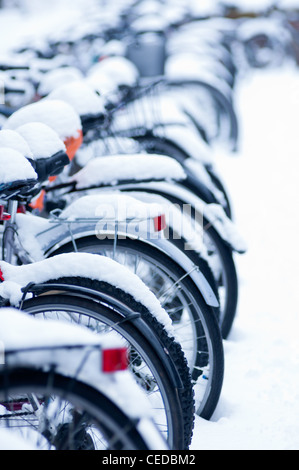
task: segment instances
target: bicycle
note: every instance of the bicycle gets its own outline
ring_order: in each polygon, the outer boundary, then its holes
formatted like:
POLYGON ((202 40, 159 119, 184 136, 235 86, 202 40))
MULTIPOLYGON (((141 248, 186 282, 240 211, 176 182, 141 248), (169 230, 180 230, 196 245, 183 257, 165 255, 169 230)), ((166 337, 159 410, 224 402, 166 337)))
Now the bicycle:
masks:
POLYGON ((0 431, 9 430, 11 439, 22 439, 36 450, 167 450, 168 446, 153 423, 151 409, 145 395, 137 385, 127 367, 128 362, 127 351, 121 342, 111 334, 96 335, 81 327, 56 321, 48 321, 46 330, 43 320, 39 320, 14 309, 0 309, 1 343, 4 347, 4 360, 0 367, 0 431))
MULTIPOLYGON (((245 246, 233 225, 213 202, 209 205, 204 204, 204 202, 195 196, 190 190, 185 189, 184 184, 184 179, 181 175, 185 173, 177 165, 175 178, 182 180, 182 187, 176 183, 176 186, 168 184, 160 183, 166 192, 160 191, 161 195, 168 198, 181 206, 190 204, 193 207, 205 207, 207 214, 211 214, 205 222, 205 226, 210 227, 209 233, 206 233, 206 237, 209 243, 209 249, 217 263, 216 265, 217 269, 216 274, 224 293, 232 286, 229 292, 226 296, 226 299, 230 299, 230 305, 225 299, 223 310, 223 317, 228 316, 228 321, 227 325, 223 330, 224 337, 228 336, 236 311, 238 291, 237 286, 237 278, 234 260, 233 261, 232 250, 242 253, 246 250, 245 246), (210 234, 213 228, 216 233, 212 240, 210 234), (169 193, 167 197, 165 193, 169 193), (176 199, 171 199, 175 196, 176 199)), ((75 174, 70 183, 64 184, 72 189, 68 192, 74 194, 78 187, 82 191, 89 191, 89 187, 80 182, 80 178, 85 182, 87 175, 91 182, 90 184, 91 188, 104 189, 103 186, 109 189, 123 189, 121 171, 124 166, 119 167, 113 166, 120 170, 120 185, 114 186, 116 177, 115 172, 109 176, 108 173, 106 184, 101 186, 102 181, 100 176, 96 179, 96 175, 101 175, 105 164, 112 165, 113 157, 97 159, 97 163, 91 161, 80 171, 75 174)), ((37 108, 39 118, 48 122, 48 117, 44 118, 45 111, 49 106, 49 102, 41 102, 24 108, 19 111, 9 119, 6 127, 15 128, 20 124, 27 122, 31 119, 37 108)), ((143 180, 142 171, 138 176, 134 171, 133 176, 134 181, 130 184, 125 184, 126 190, 133 190, 144 191, 145 185, 136 181, 138 179, 143 180)), ((160 172, 159 180, 169 179, 170 174, 165 174, 164 179, 160 172)), ((50 186, 47 191, 49 199, 49 191, 55 191, 55 185, 52 189, 50 186)), ((152 193, 159 192, 160 190, 153 188, 152 193)), ((135 165, 138 165, 138 156, 135 160, 135 165)), ((150 189, 151 183, 145 183, 150 189)), ((202 213, 196 216, 202 218, 202 213)), ((124 178, 126 183, 129 176, 124 178)), ((147 160, 151 157, 147 155, 147 160)))
MULTIPOLYGON (((191 439, 194 415, 193 390, 188 366, 180 345, 174 339, 170 319, 157 300, 139 278, 125 268, 109 258, 83 253, 70 253, 36 263, 20 266, 14 266, 6 262, 1 262, 2 280, 0 287, 3 306, 12 305, 23 309, 32 314, 47 317, 58 316, 61 320, 87 324, 96 331, 114 329, 126 339, 136 353, 132 355, 132 369, 136 378, 149 393, 154 391, 161 408, 160 423, 164 423, 166 435, 170 446, 174 448, 187 448, 191 439), (134 357, 137 363, 135 371, 134 357), (144 365, 145 373, 141 371, 144 365), (166 349, 170 354, 165 354, 166 349)), ((7 200, 11 197, 24 200, 36 184, 36 179, 30 181, 8 182, 1 187, 1 198, 7 200)), ((3 149, 4 156, 8 154, 8 149, 3 149)), ((33 169, 29 162, 23 157, 24 161, 33 169)))
MULTIPOLYGON (((98 253, 118 260, 129 268, 142 279, 157 296, 170 316, 176 319, 175 328, 192 372, 193 383, 201 390, 201 395, 197 400, 197 411, 202 417, 210 418, 217 404, 221 390, 223 374, 223 354, 218 325, 211 306, 218 306, 218 301, 202 273, 207 276, 211 283, 212 278, 206 261, 202 260, 200 270, 187 259, 180 250, 176 249, 164 239, 156 238, 156 232, 142 234, 142 221, 135 218, 126 220, 127 214, 135 216, 136 211, 146 219, 149 215, 151 207, 155 209, 153 225, 161 223, 161 209, 158 205, 142 204, 135 199, 122 195, 108 197, 81 198, 65 212, 48 220, 26 214, 15 214, 16 205, 9 203, 8 211, 13 217, 4 224, 4 259, 10 260, 12 254, 7 247, 12 246, 14 255, 22 263, 73 251, 98 253), (99 225, 107 225, 111 227, 104 230, 104 237, 95 236, 96 230, 100 233, 99 225), (105 218, 106 207, 113 208, 112 220, 105 218), (203 363, 202 350, 207 351, 208 356, 203 363), (210 362, 210 372, 208 376, 204 371, 210 362), (120 206, 123 210, 117 219, 117 212, 120 206), (14 242, 10 237, 15 234, 19 234, 14 242), (102 216, 98 211, 102 205, 102 216), (99 217, 94 217, 97 209, 99 217), (138 225, 138 233, 133 231, 138 225), (203 375, 205 384, 201 384, 203 375), (40 258, 35 256, 39 253, 40 258)), ((148 231, 149 225, 147 220, 144 228, 148 231)))
MULTIPOLYGON (((70 182, 55 186, 51 185, 46 189, 48 200, 57 199, 56 194, 60 192, 61 200, 70 203, 72 199, 76 200, 82 194, 108 194, 112 191, 120 191, 134 197, 140 198, 140 194, 147 194, 148 198, 154 201, 157 196, 173 204, 182 211, 188 207, 189 211, 187 215, 193 227, 197 227, 197 236, 203 235, 203 244, 206 249, 208 262, 222 293, 221 316, 221 325, 226 317, 227 324, 223 325, 222 332, 224 338, 228 337, 236 312, 238 297, 238 281, 233 252, 242 253, 246 252, 246 245, 233 224, 227 217, 219 204, 207 204, 181 185, 176 172, 177 168, 171 161, 164 160, 157 156, 145 155, 139 155, 133 156, 122 155, 116 156, 94 158, 81 170, 72 176, 70 182), (126 176, 128 172, 123 170, 121 164, 126 168, 131 168, 135 164, 136 169, 140 165, 148 168, 146 177, 142 171, 131 179, 126 176), (166 164, 164 178, 161 174, 162 163, 166 164), (119 168, 117 172, 109 173, 109 168, 119 168), (152 163, 151 173, 149 168, 152 163), (173 184, 170 178, 177 184, 173 184)), ((194 255, 191 250, 185 250, 183 242, 181 246, 185 255, 191 257, 197 263, 201 262, 194 255)), ((169 241, 178 245, 177 239, 169 237, 169 241)))

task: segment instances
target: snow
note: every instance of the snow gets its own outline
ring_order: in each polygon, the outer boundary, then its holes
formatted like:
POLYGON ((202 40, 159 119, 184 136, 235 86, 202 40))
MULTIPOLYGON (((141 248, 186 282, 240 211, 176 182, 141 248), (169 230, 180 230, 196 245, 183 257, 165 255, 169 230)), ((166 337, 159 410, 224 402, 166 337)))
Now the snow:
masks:
POLYGON ((75 174, 73 178, 77 183, 78 189, 83 188, 101 185, 111 185, 115 184, 119 181, 132 180, 157 180, 165 178, 171 180, 181 180, 185 178, 185 174, 183 169, 179 163, 170 157, 152 154, 135 154, 131 155, 111 155, 107 157, 99 157, 90 160, 82 170, 75 174))
POLYGON ((138 33, 155 32, 161 32, 166 31, 169 24, 166 18, 161 17, 158 12, 156 13, 143 15, 132 23, 131 27, 134 32, 138 34, 138 33))
POLYGON ((5 282, 1 283, 0 288, 0 295, 10 300, 13 305, 17 305, 20 301, 22 297, 21 288, 27 285, 29 280, 34 283, 40 283, 65 277, 84 277, 109 283, 123 290, 132 296, 137 301, 141 302, 164 326, 168 333, 174 337, 172 323, 168 315, 154 295, 144 283, 137 276, 124 266, 107 257, 85 253, 69 253, 60 255, 31 264, 19 266, 15 266, 3 261, 0 262, 1 268, 5 282))
MULTIPOLYGON (((71 230, 72 234, 77 236, 88 233, 95 235, 101 239, 115 234, 115 230, 134 239, 140 237, 145 239, 156 240, 164 237, 164 232, 155 232, 154 218, 162 215, 167 208, 154 201, 141 202, 134 197, 121 193, 107 191, 103 194, 82 196, 70 203, 66 209, 48 219, 28 213, 16 215, 16 220, 18 235, 18 239, 32 262, 43 260, 47 252, 61 242, 69 239, 71 230)), ((172 216, 178 222, 182 219, 177 214, 172 216)), ((192 241, 196 240, 202 238, 193 236, 192 241)), ((197 242, 197 250, 200 244, 197 242)), ((184 225, 184 234, 186 229, 184 225)), ((201 250, 203 249, 201 242, 201 250)))
MULTIPOLYGON (((236 98, 240 118, 241 136, 240 149, 237 155, 228 156, 218 149, 217 156, 217 166, 231 196, 236 223, 245 236, 249 246, 248 254, 236 257, 240 281, 240 299, 238 313, 231 335, 224 343, 225 351, 225 371, 223 391, 216 412, 209 423, 196 416, 196 425, 191 450, 299 450, 298 398, 299 370, 298 330, 299 324, 298 307, 299 303, 298 276, 298 206, 299 202, 298 183, 298 143, 299 71, 289 66, 278 70, 251 73, 239 83, 236 98)), ((18 33, 31 32, 33 24, 37 33, 43 33, 45 23, 49 32, 56 21, 65 27, 63 14, 57 15, 56 5, 66 2, 55 2, 55 7, 50 12, 46 9, 40 22, 36 23, 36 13, 25 22, 12 11, 4 12, 0 16, 1 33, 5 38, 1 50, 17 40, 16 28, 23 24, 18 33)), ((72 20, 77 14, 77 7, 80 0, 68 2, 76 5, 68 13, 72 20)), ((251 8, 259 8, 265 2, 248 0, 251 8)), ((212 2, 205 0, 205 4, 209 10, 212 2)), ((280 4, 299 3, 285 0, 280 4)), ((200 4, 194 0, 194 10, 200 4)))
POLYGON ((62 67, 57 69, 51 70, 43 75, 38 88, 38 92, 41 96, 45 96, 51 92, 57 87, 62 85, 66 83, 69 83, 83 79, 84 76, 80 70, 74 67, 62 67))
POLYGON ((32 122, 40 122, 45 124, 57 132, 58 136, 63 140, 69 137, 77 137, 82 127, 80 117, 71 105, 61 100, 42 99, 41 101, 27 105, 13 113, 5 122, 3 126, 4 129, 10 129, 14 130, 23 125, 32 122))
POLYGON ((13 430, 9 429, 0 429, 0 451, 9 451, 14 450, 27 451, 31 451, 38 450, 34 445, 34 444, 29 442, 28 440, 24 439, 20 436, 16 435, 13 430))
MULTIPOLYGON (((53 0, 47 5, 45 0, 22 0, 20 3, 24 6, 20 10, 12 8, 1 11, 1 36, 3 40, 0 45, 0 50, 7 51, 7 50, 24 44, 24 37, 26 43, 43 43, 44 38, 51 36, 58 35, 82 20, 82 0, 53 0)), ((88 14, 95 5, 96 0, 84 0, 84 14, 88 14)))
POLYGON ((7 129, 6 130, 2 129, 1 131, 0 129, 0 147, 7 147, 15 150, 27 157, 33 159, 33 154, 26 141, 19 133, 13 130, 7 129))
POLYGON ((139 72, 135 65, 130 61, 124 57, 120 56, 111 56, 106 58, 95 65, 90 69, 88 75, 90 76, 94 76, 103 74, 111 81, 116 85, 121 84, 129 86, 133 86, 136 84, 139 77, 139 72))
POLYGON ((122 194, 114 193, 106 194, 90 195, 82 197, 70 204, 67 208, 63 210, 59 217, 71 220, 75 218, 98 218, 99 220, 108 219, 115 220, 120 222, 130 219, 144 219, 156 217, 163 213, 162 207, 155 203, 143 203, 132 197, 122 194))
POLYGON ((19 152, 11 148, 7 147, 0 147, 0 186, 4 183, 12 183, 18 180, 24 180, 37 179, 37 175, 34 170, 32 166, 26 158, 19 152))
POLYGON ((73 107, 80 116, 88 115, 90 114, 95 115, 99 115, 105 113, 104 103, 102 98, 87 84, 82 81, 74 81, 61 85, 53 90, 48 96, 48 100, 59 100, 64 101, 73 107))
MULTIPOLYGON (((102 364, 102 351, 125 346, 123 339, 113 331, 105 334, 94 333, 88 328, 59 320, 36 318, 11 308, 0 310, 0 319, 1 341, 4 346, 5 358, 5 364, 32 365, 46 369, 54 363, 56 364, 56 371, 81 380, 99 390, 113 400, 129 416, 134 419, 143 418, 148 419, 152 417, 152 410, 145 394, 137 385, 131 373, 127 370, 110 373, 104 373, 101 368, 102 364), (15 351, 20 348, 20 352, 15 351)), ((159 438, 159 444, 163 445, 159 438)))
POLYGON ((165 73, 169 80, 175 80, 173 81, 186 79, 193 80, 201 80, 219 89, 223 92, 225 96, 230 94, 230 90, 225 80, 218 77, 214 70, 210 70, 211 67, 205 63, 199 62, 197 56, 190 52, 176 52, 169 56, 165 64, 165 73))
MULTIPOLYGON (((194 250, 209 262, 209 259, 206 247, 203 242, 202 229, 202 225, 195 221, 190 221, 190 217, 181 211, 177 205, 172 203, 167 199, 157 194, 146 193, 132 190, 129 194, 142 201, 148 204, 153 204, 154 202, 162 208, 162 213, 164 213, 167 227, 171 228, 173 232, 177 234, 176 236, 182 237, 185 241, 185 249, 194 250)), ((167 231, 165 235, 167 239, 167 231)))
POLYGON ((186 153, 188 155, 206 165, 213 163, 213 154, 207 144, 191 129, 186 125, 180 125, 172 124, 168 126, 158 126, 154 129, 154 133, 156 136, 168 138, 169 140, 173 139, 174 143, 177 143, 186 153))
POLYGON ((35 160, 39 159, 48 158, 54 155, 59 152, 66 150, 64 145, 61 139, 59 139, 58 134, 45 124, 38 122, 30 122, 17 128, 16 130, 28 144, 31 151, 35 160))
POLYGON ((297 112, 299 104, 298 82, 299 74, 291 65, 279 70, 252 73, 239 85, 237 99, 242 135, 238 158, 219 155, 218 163, 221 167, 221 173, 231 193, 237 224, 245 235, 249 245, 248 254, 236 258, 240 280, 240 299, 238 313, 231 335, 225 342, 225 370, 224 385, 219 404, 211 421, 207 422, 197 417, 195 432, 191 449, 218 450, 299 450, 298 436, 299 428, 297 417, 299 410, 298 392, 299 376, 298 328, 299 324, 298 307, 299 301, 298 280, 298 267, 299 255, 297 238, 298 226, 298 154, 299 142, 297 112))
POLYGON ((204 206, 204 214, 207 219, 212 223, 214 228, 221 234, 222 238, 228 242, 232 246, 235 251, 242 254, 247 251, 247 244, 244 238, 241 234, 237 224, 233 222, 227 217, 223 208, 220 204, 211 203, 204 206))
POLYGON ((45 218, 29 213, 24 214, 20 213, 16 213, 16 221, 18 233, 18 238, 22 246, 26 251, 29 257, 32 262, 37 261, 44 259, 44 255, 45 251, 43 248, 48 246, 51 242, 55 240, 56 234, 54 227, 50 227, 53 229, 49 231, 49 220, 45 218), (46 237, 43 237, 43 243, 38 236, 38 235, 46 231, 46 237))
POLYGON ((109 97, 115 93, 115 80, 111 80, 111 78, 110 77, 103 74, 99 74, 96 70, 92 73, 88 74, 85 80, 86 83, 97 92, 102 96, 109 96, 109 97))
POLYGON ((248 40, 255 35, 260 34, 267 34, 271 37, 275 37, 278 36, 281 40, 290 38, 290 33, 285 29, 278 17, 277 20, 270 18, 256 18, 254 21, 246 20, 238 27, 238 31, 237 33, 241 40, 247 41, 248 40))
POLYGON ((299 9, 299 4, 298 0, 278 0, 278 6, 282 9, 299 9))
POLYGON ((109 154, 113 155, 120 154, 137 154, 140 148, 139 143, 129 138, 121 137, 113 138, 115 137, 109 137, 102 139, 94 140, 87 144, 80 147, 76 154, 76 162, 80 167, 84 167, 88 162, 90 160, 95 157, 106 156, 109 154))
POLYGON ((149 128, 158 124, 171 125, 178 124, 185 125, 190 125, 190 121, 177 104, 172 98, 173 97, 167 95, 153 96, 153 92, 126 105, 127 106, 114 114, 113 127, 116 131, 121 131, 136 127, 140 127, 145 126, 149 128))
POLYGON ((5 347, 5 353, 16 350, 18 347, 24 349, 50 347, 50 346, 61 347, 65 347, 76 344, 79 345, 101 345, 101 341, 107 341, 105 344, 111 348, 114 343, 104 336, 102 338, 87 328, 77 328, 77 325, 62 322, 59 324, 54 320, 48 320, 46 329, 44 320, 36 318, 14 309, 0 309, 1 340, 5 347))

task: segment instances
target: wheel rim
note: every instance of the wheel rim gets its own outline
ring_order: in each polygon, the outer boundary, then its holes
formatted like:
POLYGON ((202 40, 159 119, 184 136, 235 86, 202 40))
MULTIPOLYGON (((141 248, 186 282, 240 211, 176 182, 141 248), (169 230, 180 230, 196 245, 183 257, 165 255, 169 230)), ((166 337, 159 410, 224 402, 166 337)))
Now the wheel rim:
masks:
MULTIPOLYGON (((185 321, 183 327, 181 322, 174 324, 177 339, 180 343, 187 359, 194 382, 195 400, 198 415, 203 410, 210 393, 213 374, 213 347, 210 340, 207 326, 200 309, 190 292, 183 291, 179 278, 175 295, 176 300, 179 300, 185 309, 181 317, 185 321), (195 325, 194 318, 194 314, 191 312, 195 312, 197 320, 195 325)), ((112 258, 130 269, 141 278, 144 283, 148 286, 160 301, 163 307, 168 311, 165 302, 165 289, 159 292, 155 287, 154 282, 158 279, 153 277, 152 272, 156 270, 156 276, 159 276, 159 282, 164 280, 167 284, 167 288, 174 282, 170 280, 172 275, 165 265, 150 256, 132 248, 124 247, 118 244, 108 243, 104 240, 97 246, 93 245, 82 248, 78 246, 78 251, 94 253, 112 258)))
MULTIPOLYGON (((31 380, 32 371, 25 370, 26 377, 22 377, 19 384, 14 383, 14 379, 10 382, 11 371, 4 378, 5 388, 0 394, 0 429, 6 429, 12 433, 11 437, 17 436, 40 450, 103 450, 119 448, 130 448, 133 444, 129 437, 129 432, 132 427, 127 419, 127 433, 121 429, 121 422, 119 428, 104 406, 95 406, 82 395, 73 392, 74 378, 66 379, 67 387, 57 383, 54 371, 47 373, 45 381, 36 378, 36 370, 31 380)), ((19 370, 14 374, 20 379, 19 370)), ((101 400, 100 394, 97 394, 97 400, 101 400)), ((24 375, 24 370, 20 373, 24 375)))
POLYGON ((167 393, 163 384, 163 379, 159 376, 151 359, 144 351, 140 354, 140 347, 133 336, 126 334, 122 327, 117 324, 99 320, 95 317, 90 317, 90 311, 78 306, 71 306, 63 305, 53 302, 50 307, 43 305, 31 306, 29 310, 31 314, 46 320, 48 319, 74 323, 88 328, 97 333, 103 333, 113 331, 119 334, 123 342, 126 341, 125 345, 128 349, 130 361, 129 367, 133 374, 137 382, 146 393, 154 411, 154 420, 156 425, 171 447, 173 444, 174 438, 171 413, 167 393))

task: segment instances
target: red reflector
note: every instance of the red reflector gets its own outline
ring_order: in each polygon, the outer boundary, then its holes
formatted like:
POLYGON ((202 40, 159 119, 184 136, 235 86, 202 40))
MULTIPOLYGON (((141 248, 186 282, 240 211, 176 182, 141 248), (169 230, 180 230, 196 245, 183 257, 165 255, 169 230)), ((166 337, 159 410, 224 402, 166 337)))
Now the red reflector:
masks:
POLYGON ((26 206, 23 204, 19 204, 17 209, 17 213, 26 214, 26 206))
POLYGON ((117 348, 111 349, 103 350, 103 354, 102 359, 103 359, 102 366, 102 370, 106 373, 110 373, 124 370, 128 369, 128 353, 127 348, 117 348))
POLYGON ((0 280, 3 281, 4 281, 4 278, 3 273, 0 267, 0 280))
POLYGON ((4 206, 2 205, 0 205, 0 220, 3 221, 9 220, 11 217, 11 215, 5 212, 4 211, 4 206))
POLYGON ((156 232, 158 232, 166 229, 167 225, 166 224, 166 219, 165 214, 163 214, 154 218, 154 228, 156 232))
POLYGON ((98 58, 98 62, 101 62, 106 59, 110 57, 107 55, 103 55, 98 58))

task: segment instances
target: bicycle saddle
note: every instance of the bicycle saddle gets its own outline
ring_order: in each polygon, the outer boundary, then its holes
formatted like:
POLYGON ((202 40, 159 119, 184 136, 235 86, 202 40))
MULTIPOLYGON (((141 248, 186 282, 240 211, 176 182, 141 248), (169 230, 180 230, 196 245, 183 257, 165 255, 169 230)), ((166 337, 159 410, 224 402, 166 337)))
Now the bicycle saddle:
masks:
POLYGON ((137 84, 140 77, 139 71, 135 64, 130 60, 123 56, 108 56, 102 60, 91 67, 87 76, 96 78, 98 76, 100 81, 101 76, 105 77, 113 84, 114 90, 121 86, 135 87, 137 84))
POLYGON ((66 153, 66 148, 64 144, 55 132, 48 126, 42 123, 34 122, 22 125, 15 130, 26 143, 30 149, 31 155, 26 154, 37 174, 39 182, 44 182, 50 177, 57 176, 63 171, 64 167, 70 163, 69 157, 66 153))
POLYGON ((22 126, 15 131, 9 129, 5 130, 0 130, 0 147, 7 147, 19 152, 28 159, 35 171, 39 183, 46 181, 51 176, 55 176, 62 172, 65 166, 69 163, 69 159, 65 152, 65 146, 54 131, 44 124, 38 123, 29 123, 22 126))
POLYGON ((0 147, 0 198, 3 200, 13 199, 18 200, 22 200, 26 198, 30 192, 34 189, 37 184, 37 175, 29 161, 17 150, 7 147, 0 147))
POLYGON ((105 111, 104 101, 102 97, 86 83, 82 81, 76 81, 59 86, 48 95, 48 100, 61 100, 67 103, 73 107, 80 117, 83 133, 84 135, 90 130, 102 124, 105 120, 105 111))

